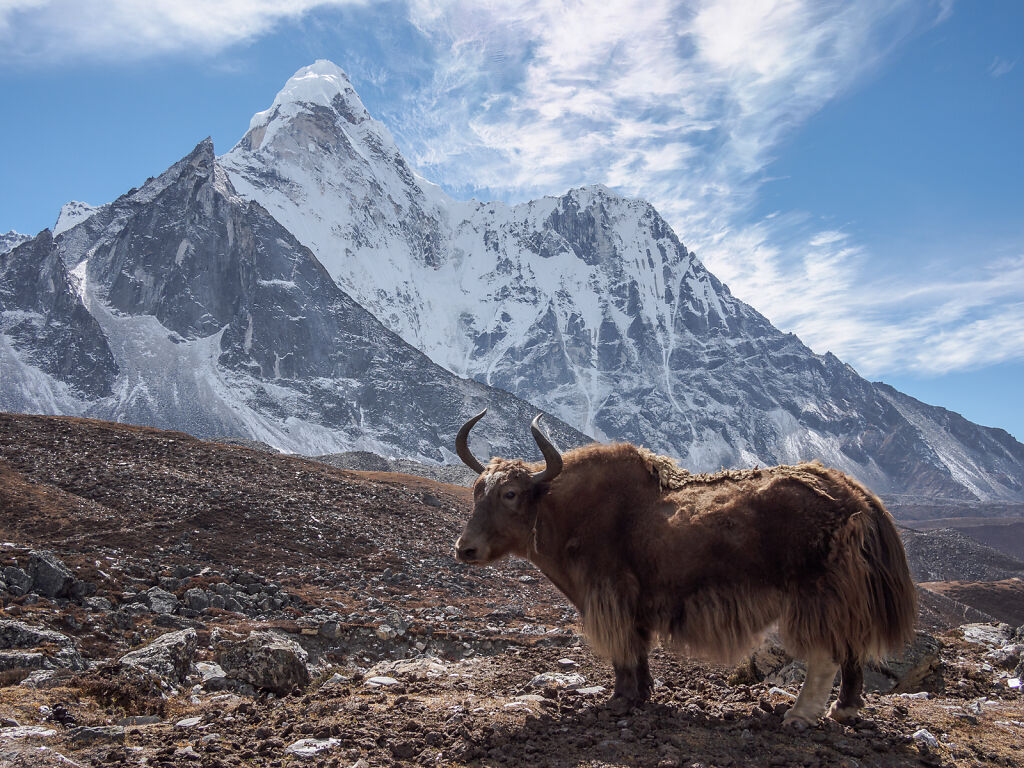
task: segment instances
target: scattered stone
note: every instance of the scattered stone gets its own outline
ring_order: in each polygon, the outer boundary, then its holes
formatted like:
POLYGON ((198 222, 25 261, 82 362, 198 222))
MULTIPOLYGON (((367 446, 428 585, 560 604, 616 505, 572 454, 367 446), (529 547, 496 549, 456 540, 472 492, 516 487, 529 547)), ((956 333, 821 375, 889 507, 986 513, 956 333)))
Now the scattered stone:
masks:
POLYGON ((897 691, 911 692, 920 689, 922 682, 937 669, 940 662, 941 643, 928 633, 917 631, 913 642, 899 654, 864 666, 865 690, 886 693, 897 691))
POLYGON ((575 694, 583 696, 595 696, 604 693, 607 689, 603 686, 590 686, 586 687, 575 688, 575 694))
POLYGON ((1009 643, 1013 635, 1013 630, 1008 624, 999 624, 995 625, 982 623, 964 624, 960 628, 966 641, 993 648, 1003 647, 1009 643))
POLYGON ((438 658, 429 656, 424 658, 398 660, 382 662, 375 665, 367 672, 367 676, 372 677, 380 676, 384 677, 388 676, 416 680, 420 680, 438 677, 447 673, 450 665, 438 658))
POLYGON ((56 556, 52 551, 30 551, 27 571, 32 580, 32 590, 41 595, 53 598, 70 596, 75 580, 73 573, 56 556))
POLYGON ((557 660, 557 664, 561 667, 566 668, 574 668, 578 666, 574 660, 567 658, 561 658, 557 660))
POLYGON ((58 632, 44 628, 30 625, 18 620, 0 620, 0 650, 18 650, 39 649, 43 656, 42 667, 50 669, 61 668, 80 670, 85 668, 84 662, 76 649, 72 639, 58 632))
POLYGON ((202 611, 210 607, 210 596, 204 590, 197 588, 189 588, 184 594, 184 601, 186 606, 190 609, 198 611, 202 611))
POLYGON ((376 676, 369 678, 365 681, 365 685, 373 687, 387 687, 400 684, 399 680, 393 677, 387 676, 376 676))
POLYGON ((73 743, 80 744, 89 744, 104 741, 123 741, 125 736, 125 728, 121 726, 78 726, 68 731, 68 737, 73 743))
POLYGON ((102 597, 88 597, 83 600, 83 605, 90 610, 102 613, 108 612, 112 610, 113 606, 109 599, 102 597))
POLYGON ((912 733, 912 739, 917 742, 927 745, 929 748, 934 749, 938 748, 939 742, 937 738, 926 729, 922 728, 912 733))
POLYGON ((199 725, 202 721, 202 717, 198 716, 194 716, 186 718, 180 720, 175 723, 175 727, 180 728, 191 728, 199 725))
POLYGON ((121 718, 116 724, 124 727, 133 726, 143 726, 157 724, 162 722, 161 718, 156 715, 138 715, 121 718))
POLYGON ((340 745, 341 741, 335 738, 320 739, 310 738, 305 738, 297 741, 285 747, 285 753, 297 756, 303 758, 312 758, 324 752, 332 749, 340 745))
POLYGON ((546 688, 551 687, 572 690, 582 687, 585 682, 585 678, 579 674, 568 674, 552 672, 538 674, 528 683, 529 687, 536 688, 546 688))
POLYGON ((202 686, 209 690, 222 690, 230 686, 229 680, 223 668, 218 664, 210 662, 197 662, 195 665, 198 673, 202 679, 202 686))
POLYGON ((191 670, 197 643, 197 634, 195 629, 189 628, 179 631, 166 633, 144 647, 123 655, 117 663, 123 668, 140 670, 177 682, 182 682, 191 670))
POLYGON ((180 603, 175 595, 159 587, 152 587, 144 593, 144 602, 154 613, 163 614, 172 614, 180 608, 180 603))
POLYGON ((26 594, 30 591, 32 584, 32 577, 22 569, 15 566, 5 566, 2 571, 3 581, 5 582, 7 591, 16 596, 22 596, 26 594))
POLYGON ((179 760, 190 760, 197 761, 202 759, 201 755, 195 751, 191 744, 183 747, 179 747, 174 750, 173 757, 179 760))
POLYGON ((0 739, 39 738, 46 738, 57 735, 57 731, 43 726, 17 726, 13 727, 0 728, 0 739))
POLYGON ((298 643, 278 633, 267 631, 252 631, 244 641, 225 644, 218 656, 218 662, 228 676, 248 683, 256 688, 271 691, 278 695, 285 695, 297 687, 305 687, 311 681, 306 663, 309 655, 298 643))
POLYGON ((335 641, 340 639, 342 635, 340 622, 335 621, 326 621, 321 624, 318 629, 318 634, 322 637, 331 641, 335 641))

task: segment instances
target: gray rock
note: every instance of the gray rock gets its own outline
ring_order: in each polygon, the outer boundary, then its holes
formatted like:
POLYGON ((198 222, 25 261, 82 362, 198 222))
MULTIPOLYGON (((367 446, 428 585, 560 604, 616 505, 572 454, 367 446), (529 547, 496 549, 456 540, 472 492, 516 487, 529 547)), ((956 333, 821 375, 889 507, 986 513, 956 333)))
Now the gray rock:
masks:
POLYGON ((116 724, 123 727, 130 726, 141 726, 157 724, 162 722, 161 718, 157 715, 138 715, 121 718, 116 724))
POLYGON ((342 635, 341 626, 338 621, 326 621, 321 624, 318 629, 318 635, 330 641, 337 641, 342 635))
POLYGON ((939 747, 939 743, 935 736, 926 729, 922 728, 913 733, 911 738, 918 743, 923 744, 932 749, 936 749, 939 747))
POLYGON ((166 633, 144 647, 123 655, 117 662, 122 668, 142 671, 155 674, 165 679, 180 682, 190 673, 197 643, 197 634, 195 629, 190 628, 178 631, 166 633))
POLYGON ((90 610, 98 612, 110 612, 113 608, 112 603, 107 598, 101 597, 88 597, 83 600, 83 605, 90 610))
POLYGON ((210 606, 210 596, 202 589, 193 587, 187 590, 184 594, 184 601, 186 606, 190 609, 198 611, 204 610, 210 606))
POLYGON ((962 625, 960 629, 965 640, 969 642, 985 646, 991 649, 1002 647, 1010 642, 1014 633, 1013 628, 1006 624, 999 624, 974 623, 962 625))
POLYGON ((230 611, 238 613, 243 612, 243 607, 240 602, 233 597, 229 596, 229 597, 224 598, 224 609, 230 611))
POLYGON ((4 650, 0 652, 0 671, 27 670, 36 670, 45 668, 47 658, 43 653, 35 651, 4 650))
POLYGON ((268 690, 280 695, 288 694, 293 688, 307 686, 310 678, 306 663, 309 655, 299 644, 284 635, 267 631, 254 631, 243 641, 225 643, 218 654, 218 662, 228 676, 248 683, 258 689, 268 690))
POLYGON ((58 632, 41 627, 33 626, 17 620, 0 620, 0 650, 20 650, 39 649, 45 657, 43 668, 63 668, 79 670, 86 668, 84 662, 76 649, 72 639, 58 632))
POLYGON ((48 689, 57 687, 65 683, 69 673, 65 671, 49 669, 41 669, 32 672, 19 683, 22 687, 38 689, 48 689))
POLYGON ((16 596, 21 596, 26 594, 31 589, 32 581, 32 577, 22 569, 15 566, 7 566, 3 568, 3 579, 6 584, 6 589, 12 594, 16 596))
POLYGON ((537 675, 531 679, 528 685, 533 688, 546 688, 551 687, 572 690, 585 686, 585 678, 581 675, 577 673, 570 673, 548 672, 537 675))
POLYGON ((232 687, 232 681, 227 676, 224 670, 219 664, 208 662, 196 662, 196 669, 202 679, 201 685, 208 690, 224 690, 232 687))
POLYGON ((70 596, 74 599, 83 601, 96 592, 97 588, 94 583, 76 579, 73 584, 71 589, 70 596))
POLYGON ((78 726, 68 731, 68 736, 71 742, 80 745, 92 744, 99 742, 123 741, 125 737, 125 728, 121 726, 98 726, 92 727, 82 726, 78 726))
POLYGON ((941 643, 931 635, 918 631, 912 643, 899 654, 865 665, 865 689, 885 693, 897 691, 904 692, 911 692, 919 690, 921 682, 936 670, 940 662, 941 643))
POLYGON ((179 608, 180 604, 176 596, 159 587, 153 587, 146 591, 144 600, 146 604, 154 613, 165 614, 172 614, 179 608))
POLYGON ((42 726, 18 726, 12 727, 0 728, 0 740, 6 739, 29 738, 48 738, 57 735, 57 731, 53 729, 42 726))

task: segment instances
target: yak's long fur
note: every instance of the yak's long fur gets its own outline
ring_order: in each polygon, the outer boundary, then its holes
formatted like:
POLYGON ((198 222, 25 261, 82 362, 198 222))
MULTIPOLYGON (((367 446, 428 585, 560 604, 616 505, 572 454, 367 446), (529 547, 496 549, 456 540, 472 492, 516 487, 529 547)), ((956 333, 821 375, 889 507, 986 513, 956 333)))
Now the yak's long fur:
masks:
POLYGON ((633 449, 676 507, 692 510, 686 522, 693 527, 706 517, 727 521, 752 509, 765 516, 782 515, 781 508, 809 503, 829 511, 813 520, 819 525, 794 531, 789 546, 811 543, 819 562, 808 559, 805 570, 783 584, 765 586, 763 582, 708 584, 687 596, 680 607, 673 596, 666 594, 661 614, 653 622, 665 643, 715 659, 732 660, 750 648, 766 626, 778 618, 781 637, 793 655, 804 656, 813 649, 826 648, 837 662, 850 657, 863 661, 899 648, 912 637, 916 613, 916 594, 896 526, 880 500, 849 476, 815 462, 758 469, 730 470, 712 474, 693 474, 677 466, 673 460, 640 448, 633 449))

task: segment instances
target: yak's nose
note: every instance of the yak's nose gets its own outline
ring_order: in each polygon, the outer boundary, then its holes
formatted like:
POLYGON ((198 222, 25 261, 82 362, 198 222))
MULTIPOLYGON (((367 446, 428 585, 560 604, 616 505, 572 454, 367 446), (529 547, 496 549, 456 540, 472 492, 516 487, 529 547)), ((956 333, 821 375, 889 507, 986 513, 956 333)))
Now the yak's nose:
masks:
POLYGON ((455 545, 457 559, 463 562, 470 563, 476 560, 477 552, 477 548, 463 545, 461 536, 455 545))

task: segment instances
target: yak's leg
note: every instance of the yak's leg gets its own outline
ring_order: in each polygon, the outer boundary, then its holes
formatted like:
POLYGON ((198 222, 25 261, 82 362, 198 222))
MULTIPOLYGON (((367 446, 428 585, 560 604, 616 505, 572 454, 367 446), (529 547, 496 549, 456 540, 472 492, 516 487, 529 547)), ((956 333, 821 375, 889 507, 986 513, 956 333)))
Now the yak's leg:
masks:
POLYGON ((863 664, 857 659, 849 655, 843 663, 841 669, 841 682, 838 700, 834 702, 828 712, 828 716, 840 722, 852 720, 864 703, 862 696, 863 686, 863 664))
POLYGON ((648 661, 649 639, 648 632, 637 631, 629 644, 623 659, 612 659, 615 676, 615 686, 611 704, 614 709, 627 710, 648 700, 653 686, 653 680, 650 674, 648 661))
POLYGON ((645 654, 634 664, 621 665, 617 664, 613 665, 615 673, 615 686, 613 699, 621 699, 630 704, 640 704, 649 698, 653 682, 649 670, 648 659, 645 654))
POLYGON ((801 730, 816 723, 824 712, 829 699, 838 667, 828 654, 819 652, 808 657, 806 678, 794 706, 784 715, 784 723, 801 730))

